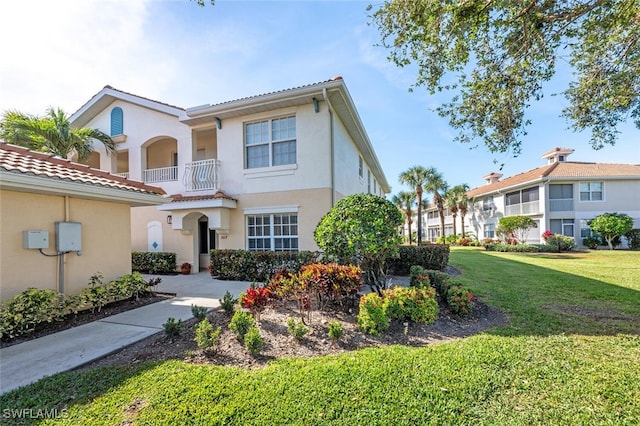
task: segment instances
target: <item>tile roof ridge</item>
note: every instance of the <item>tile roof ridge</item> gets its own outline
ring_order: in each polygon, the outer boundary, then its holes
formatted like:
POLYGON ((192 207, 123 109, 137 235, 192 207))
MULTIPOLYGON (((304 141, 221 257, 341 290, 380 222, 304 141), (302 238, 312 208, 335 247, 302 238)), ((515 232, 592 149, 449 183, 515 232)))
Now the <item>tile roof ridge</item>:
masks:
POLYGON ((336 76, 326 80, 312 83, 304 84, 297 86, 276 90, 243 97, 215 103, 210 104, 209 106, 220 106, 231 103, 246 100, 258 98, 263 96, 267 96, 272 95, 283 93, 289 91, 302 89, 306 88, 310 88, 316 86, 337 81, 343 81, 343 76, 336 76))
POLYGON ((159 104, 178 109, 184 111, 187 110, 183 107, 178 106, 174 105, 164 102, 156 100, 129 92, 118 89, 110 85, 105 85, 103 89, 108 89, 124 94, 132 96, 149 101, 159 104))

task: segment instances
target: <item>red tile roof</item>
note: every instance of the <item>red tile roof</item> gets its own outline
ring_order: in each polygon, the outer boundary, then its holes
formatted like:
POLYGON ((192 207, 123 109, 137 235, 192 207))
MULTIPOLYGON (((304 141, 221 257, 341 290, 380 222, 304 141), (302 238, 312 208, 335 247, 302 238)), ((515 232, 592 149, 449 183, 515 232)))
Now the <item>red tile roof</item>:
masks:
POLYGON ((503 179, 491 184, 488 184, 472 189, 466 193, 469 198, 494 192, 504 188, 520 185, 529 182, 540 180, 544 178, 563 180, 570 178, 582 179, 587 178, 631 177, 640 178, 640 165, 624 164, 598 163, 574 162, 557 162, 540 167, 503 179))
POLYGON ((141 182, 132 180, 103 171, 95 169, 48 154, 32 151, 22 147, 0 142, 0 168, 8 172, 30 175, 79 183, 155 195, 165 195, 164 189, 147 185, 141 182))
POLYGON ((221 191, 219 191, 214 194, 191 196, 184 196, 180 194, 171 195, 170 198, 172 198, 172 202, 179 202, 198 201, 216 199, 225 199, 234 201, 238 201, 221 191))

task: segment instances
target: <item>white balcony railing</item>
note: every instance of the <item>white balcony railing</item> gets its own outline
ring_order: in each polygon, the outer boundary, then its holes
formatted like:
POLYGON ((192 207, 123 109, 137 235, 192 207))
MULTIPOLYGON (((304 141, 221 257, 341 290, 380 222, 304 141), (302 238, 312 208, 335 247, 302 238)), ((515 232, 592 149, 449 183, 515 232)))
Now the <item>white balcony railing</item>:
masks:
POLYGON ((122 172, 120 173, 114 173, 114 175, 126 178, 128 179, 129 177, 129 172, 122 172))
POLYGON ((522 215, 531 214, 535 214, 539 213, 539 200, 534 200, 536 201, 532 201, 519 204, 510 205, 506 206, 505 212, 506 216, 522 215))
POLYGON ((176 181, 178 180, 178 166, 171 166, 173 167, 168 167, 152 169, 148 169, 144 170, 143 175, 143 181, 146 183, 154 183, 176 181))
POLYGON ((215 159, 207 159, 186 164, 183 179, 183 183, 187 191, 216 190, 219 188, 219 161, 215 159))

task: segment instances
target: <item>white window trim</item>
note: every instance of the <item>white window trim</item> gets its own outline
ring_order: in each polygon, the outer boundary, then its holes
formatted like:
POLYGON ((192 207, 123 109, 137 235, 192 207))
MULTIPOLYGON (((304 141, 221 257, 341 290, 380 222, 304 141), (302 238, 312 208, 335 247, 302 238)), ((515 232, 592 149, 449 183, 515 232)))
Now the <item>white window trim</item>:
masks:
MULTIPOLYGON (((604 202, 606 201, 605 182, 606 181, 580 181, 582 182, 578 182, 578 202, 587 203, 593 203, 604 202), (581 194, 582 192, 579 185, 584 183, 590 184, 593 183, 600 183, 602 186, 602 199, 600 200, 591 200, 593 199, 586 200, 582 200, 581 198, 581 194)), ((590 197, 593 191, 589 190, 590 197)))
POLYGON ((298 140, 297 117, 296 113, 290 113, 279 116, 264 118, 256 120, 244 122, 243 125, 243 154, 244 170, 248 171, 270 169, 289 166, 297 166, 298 156, 298 140), (274 159, 273 158, 273 145, 280 142, 286 142, 289 141, 293 141, 296 145, 296 163, 283 165, 273 166, 274 159), (272 139, 272 135, 273 121, 287 118, 294 117, 296 124, 296 133, 295 138, 291 139, 275 140, 272 139), (251 146, 259 146, 261 145, 267 145, 269 154, 269 165, 264 167, 252 168, 248 168, 247 148, 251 146), (247 125, 260 123, 266 121, 269 123, 268 137, 269 136, 268 141, 256 144, 247 145, 247 136, 246 129, 247 125))
POLYGON ((289 205, 287 206, 260 207, 254 208, 244 208, 243 211, 244 215, 272 214, 287 213, 299 213, 299 205, 289 205))
POLYGON ((287 165, 246 169, 243 170, 243 174, 247 179, 251 179, 267 177, 278 176, 293 175, 298 168, 298 164, 291 164, 287 165))
MULTIPOLYGON (((269 226, 270 230, 270 235, 268 236, 270 240, 270 246, 271 246, 269 250, 250 250, 249 245, 250 238, 248 231, 248 216, 270 215, 273 220, 273 215, 286 214, 290 214, 295 213, 297 218, 299 219, 299 215, 297 214, 297 210, 294 212, 287 212, 278 210, 279 211, 271 212, 250 213, 245 213, 245 244, 246 250, 253 251, 280 251, 275 249, 275 243, 276 237, 274 234, 274 224, 272 219, 269 226)), ((298 227, 298 234, 294 235, 290 235, 284 238, 295 238, 298 244, 298 248, 291 251, 300 251, 300 241, 299 226, 300 226, 299 222, 295 225, 298 227)), ((259 209, 243 209, 244 211, 251 210, 261 210, 259 209)), ((291 207, 298 207, 296 206, 288 206, 291 207)))

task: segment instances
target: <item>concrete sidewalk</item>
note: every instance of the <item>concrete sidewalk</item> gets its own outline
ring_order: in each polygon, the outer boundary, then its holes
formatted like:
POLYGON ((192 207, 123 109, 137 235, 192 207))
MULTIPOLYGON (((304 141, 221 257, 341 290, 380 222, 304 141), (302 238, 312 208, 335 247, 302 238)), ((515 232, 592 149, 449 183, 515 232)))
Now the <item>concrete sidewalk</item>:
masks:
MULTIPOLYGON (((168 276, 161 276, 162 282, 155 288, 159 292, 177 293, 175 298, 128 311, 70 329, 5 348, 0 349, 0 394, 34 382, 44 377, 72 369, 105 356, 152 335, 163 331, 163 325, 170 316, 184 321, 192 318, 191 305, 205 306, 211 308, 219 307, 219 301, 228 290, 236 297, 251 284, 247 282, 213 280, 207 271, 196 274, 168 276)), ((156 277, 149 274, 146 278, 156 277)))

